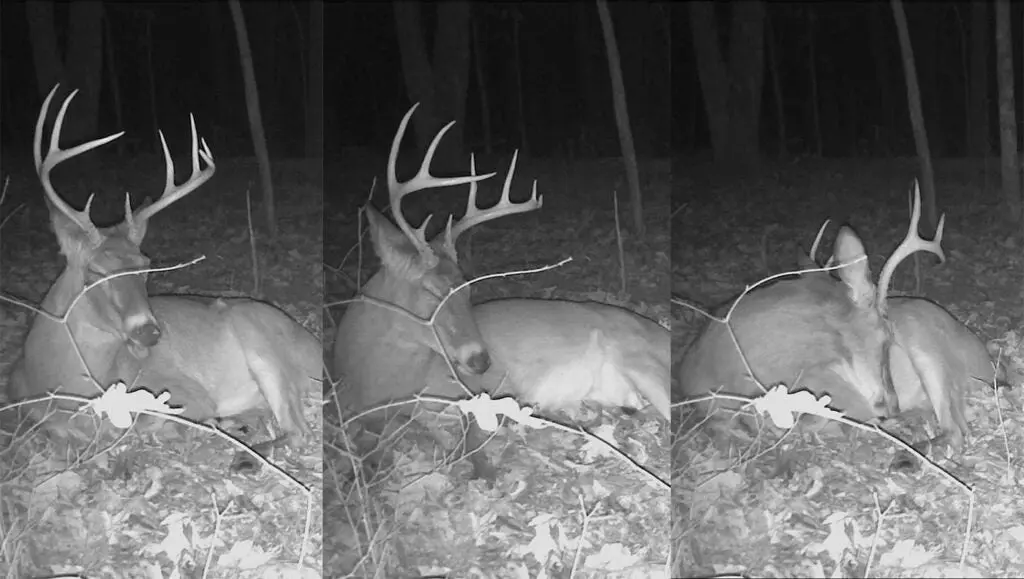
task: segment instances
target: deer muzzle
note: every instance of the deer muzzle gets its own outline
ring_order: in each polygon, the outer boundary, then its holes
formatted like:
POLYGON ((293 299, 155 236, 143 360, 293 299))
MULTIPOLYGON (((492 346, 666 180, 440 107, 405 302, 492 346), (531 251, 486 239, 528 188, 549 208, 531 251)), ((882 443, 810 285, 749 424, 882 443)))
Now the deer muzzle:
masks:
POLYGON ((130 338, 134 342, 139 345, 147 348, 155 346, 161 337, 161 331, 158 325, 154 322, 148 322, 131 330, 130 338))
POLYGON ((471 356, 467 361, 467 367, 476 374, 483 374, 488 370, 491 364, 490 358, 487 352, 483 351, 471 356))

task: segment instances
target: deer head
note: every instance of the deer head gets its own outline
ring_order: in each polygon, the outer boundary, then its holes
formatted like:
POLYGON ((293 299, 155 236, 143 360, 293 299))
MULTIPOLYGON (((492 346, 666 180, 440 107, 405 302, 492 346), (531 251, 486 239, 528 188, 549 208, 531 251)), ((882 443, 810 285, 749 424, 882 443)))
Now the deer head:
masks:
POLYGON ((90 212, 93 196, 89 198, 83 211, 74 210, 56 193, 50 178, 51 170, 61 162, 108 143, 121 136, 122 132, 63 150, 59 146, 59 139, 66 112, 77 91, 73 91, 67 96, 57 114, 45 155, 42 146, 42 134, 48 110, 59 84, 49 94, 44 102, 36 125, 33 147, 35 167, 47 201, 53 227, 62 253, 67 261, 66 268, 47 296, 43 306, 54 315, 63 315, 83 288, 91 287, 77 304, 69 319, 73 327, 92 329, 82 334, 86 340, 97 331, 116 338, 128 346, 132 353, 142 358, 159 339, 161 330, 149 306, 144 269, 150 264, 140 249, 151 217, 200 186, 212 177, 215 171, 212 155, 204 139, 200 150, 194 119, 190 117, 191 127, 192 175, 183 185, 174 186, 174 168, 164 136, 159 132, 166 165, 166 181, 164 191, 155 203, 146 202, 133 213, 128 194, 125 199, 125 221, 115 226, 100 229, 91 221, 90 212), (207 167, 199 171, 200 155, 207 167), (124 273, 97 283, 105 277, 124 273))
MULTIPOLYGON (((377 312, 373 322, 361 322, 363 332, 367 323, 375 327, 373 340, 380 337, 400 356, 406 343, 410 349, 429 347, 444 355, 464 370, 476 374, 485 372, 490 366, 490 358, 471 312, 470 294, 459 266, 455 246, 458 236, 475 225, 504 216, 530 211, 541 207, 542 199, 537 193, 535 181, 530 199, 520 203, 510 202, 509 191, 517 158, 514 154, 503 188, 501 200, 491 208, 479 209, 476 198, 478 182, 491 177, 494 173, 476 175, 475 160, 471 155, 471 175, 441 179, 430 174, 430 164, 441 139, 455 122, 448 123, 433 139, 415 176, 405 182, 399 182, 396 173, 397 154, 409 122, 418 105, 414 105, 403 118, 394 139, 388 160, 387 177, 391 209, 397 228, 371 206, 366 209, 374 249, 382 263, 381 270, 363 288, 363 294, 399 307, 423 321, 433 317, 433 331, 426 324, 398 325, 392 312, 377 312), (412 227, 402 213, 402 200, 415 191, 469 183, 470 188, 465 215, 458 222, 450 218, 443 232, 428 242, 425 236, 430 216, 417 228, 412 227)), ((358 362, 348 360, 348 374, 359 373, 351 367, 358 362)))

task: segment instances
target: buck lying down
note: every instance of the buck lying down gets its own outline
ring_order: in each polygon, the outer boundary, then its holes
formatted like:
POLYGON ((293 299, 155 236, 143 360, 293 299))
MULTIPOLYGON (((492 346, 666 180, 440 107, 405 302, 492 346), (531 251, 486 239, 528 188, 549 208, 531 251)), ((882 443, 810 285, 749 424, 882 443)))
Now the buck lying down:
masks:
MULTIPOLYGON (((545 300, 500 300, 473 307, 455 249, 460 235, 477 225, 498 218, 538 210, 543 202, 535 181, 529 198, 515 203, 511 198, 510 189, 517 157, 514 153, 497 203, 485 209, 477 204, 477 184, 495 174, 477 174, 471 155, 469 175, 441 178, 429 173, 432 158, 450 123, 434 136, 414 177, 400 182, 396 168, 401 142, 417 104, 405 114, 395 135, 388 160, 387 177, 390 204, 395 225, 369 205, 366 212, 374 251, 382 265, 360 290, 367 299, 349 304, 338 326, 333 345, 333 369, 341 387, 335 390, 343 414, 360 415, 372 407, 387 406, 386 411, 361 422, 370 430, 383 431, 380 414, 412 412, 413 404, 387 405, 395 400, 411 401, 418 393, 460 399, 466 392, 450 376, 444 356, 451 360, 473 391, 510 392, 522 402, 548 410, 571 410, 586 401, 618 406, 640 407, 649 401, 667 421, 669 414, 670 334, 655 323, 613 306, 545 300), (470 186, 464 214, 427 242, 425 221, 416 228, 409 224, 401 208, 406 197, 418 191, 458 185, 470 186)), ((477 453, 472 453, 476 475, 492 479, 494 469, 477 453)))
MULTIPOLYGON (((492 360, 490 369, 482 375, 463 374, 461 379, 474 391, 486 391, 494 395, 511 394, 523 405, 533 405, 542 411, 574 412, 585 402, 611 407, 639 409, 649 405, 667 421, 670 407, 670 333, 656 323, 622 308, 606 304, 532 299, 502 299, 474 306, 473 313, 492 360)), ((428 391, 443 396, 464 397, 466 393, 452 380, 447 364, 440 356, 435 356, 428 374, 428 391)))
POLYGON ((837 271, 837 279, 825 274, 808 275, 779 281, 743 296, 732 312, 731 327, 746 361, 746 365, 724 324, 713 320, 684 355, 678 373, 684 397, 695 397, 716 391, 757 397, 764 391, 750 376, 750 371, 766 389, 779 383, 787 384, 791 390, 806 388, 818 394, 830 394, 835 406, 865 420, 898 413, 898 400, 884 362, 889 334, 885 321, 876 308, 875 289, 861 242, 852 230, 843 228, 835 243, 839 262, 851 264, 837 271))
MULTIPOLYGON (((216 300, 209 304, 182 296, 148 297, 145 274, 151 261, 140 251, 151 218, 213 178, 216 167, 210 147, 198 135, 193 118, 191 124, 191 174, 185 182, 175 186, 173 161, 161 132, 166 169, 164 190, 154 203, 133 209, 126 195, 124 222, 99 229, 90 218, 91 196, 82 211, 69 206, 54 188, 49 175, 57 164, 110 142, 124 133, 118 133, 61 150, 58 139, 66 112, 77 91, 71 91, 58 110, 46 148, 42 143, 48 109, 59 88, 55 86, 42 105, 33 140, 33 158, 56 238, 67 265, 44 297, 40 309, 65 322, 39 314, 32 320, 22 355, 15 364, 9 388, 13 401, 39 397, 55 392, 92 398, 116 382, 124 382, 131 391, 142 387, 155 395, 170 392, 170 405, 184 407, 187 419, 204 420, 269 408, 288 438, 299 442, 311 432, 301 412, 302 395, 312 379, 321 378, 321 350, 317 340, 285 313, 265 303, 244 299, 216 300)), ((40 403, 17 407, 45 420, 45 429, 61 438, 91 437, 96 423, 70 419, 82 404, 63 401, 55 405, 65 410, 51 415, 49 399, 40 403)))
MULTIPOLYGON (((890 418, 909 411, 923 411, 935 415, 941 434, 930 442, 946 442, 958 452, 970 430, 965 415, 965 391, 969 386, 1000 379, 984 344, 974 333, 940 306, 923 298, 886 296, 894 269, 912 252, 925 250, 945 259, 940 245, 944 219, 940 219, 934 241, 919 238, 920 196, 916 187, 907 236, 884 264, 877 287, 871 281, 862 244, 852 229, 841 227, 835 243, 835 253, 829 263, 846 264, 834 273, 814 272, 759 289, 744 297, 733 313, 732 325, 750 368, 766 387, 781 382, 832 396, 832 406, 857 419, 890 418)), ((755 396, 762 392, 748 374, 722 324, 712 323, 685 355, 679 370, 683 396, 698 396, 717 389, 755 396)), ((804 263, 812 266, 824 226, 804 263)))
POLYGON ((207 304, 184 297, 151 297, 151 307, 162 328, 161 342, 151 350, 149 358, 139 366, 137 385, 156 392, 167 390, 171 395, 170 404, 178 404, 185 408, 184 416, 199 421, 236 416, 254 411, 270 410, 285 435, 297 437, 298 443, 310 435, 310 429, 302 413, 302 395, 309 389, 311 380, 320 380, 322 373, 322 355, 319 341, 285 313, 268 304, 247 299, 219 299, 207 304))
MULTIPOLYGON (((150 298, 149 304, 161 330, 160 341, 147 349, 126 345, 116 348, 111 366, 97 373, 98 368, 92 368, 96 381, 105 387, 116 381, 124 381, 131 390, 144 389, 156 394, 167 391, 170 395, 169 406, 184 408, 182 417, 201 422, 270 410, 285 435, 300 444, 311 432, 302 412, 302 395, 309 386, 310 379, 319 380, 322 366, 319 342, 297 322, 273 306, 248 299, 219 299, 208 302, 181 296, 158 296, 150 298)), ((38 396, 56 388, 47 377, 68 376, 69 370, 54 367, 54 372, 36 372, 33 380, 27 379, 24 356, 15 367, 10 389, 14 400, 38 396)), ((91 434, 86 426, 68 424, 65 415, 47 416, 46 429, 59 437, 88 438, 91 434)), ((59 391, 91 397, 97 393, 97 385, 83 376, 62 385, 59 391)), ((26 346, 30 368, 41 368, 34 360, 37 349, 30 340, 26 346)), ((46 403, 28 407, 37 418, 42 418, 46 403)), ((74 410, 78 405, 60 404, 65 410, 74 410)))

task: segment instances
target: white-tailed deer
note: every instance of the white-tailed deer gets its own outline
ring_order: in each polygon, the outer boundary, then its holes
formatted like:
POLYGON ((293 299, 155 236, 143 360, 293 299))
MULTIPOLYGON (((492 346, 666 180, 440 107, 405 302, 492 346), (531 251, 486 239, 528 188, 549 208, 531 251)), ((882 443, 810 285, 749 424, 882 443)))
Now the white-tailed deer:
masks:
MULTIPOLYGON (((145 273, 132 273, 146 268, 150 261, 139 251, 151 217, 208 181, 216 169, 205 140, 200 149, 194 119, 191 124, 191 177, 183 184, 174 186, 174 168, 166 142, 160 133, 166 164, 166 185, 159 199, 132 212, 127 195, 124 223, 99 230, 90 219, 91 196, 83 211, 77 211, 64 202, 51 184, 50 173, 57 164, 116 139, 120 133, 63 150, 59 149, 59 136, 66 111, 77 91, 68 95, 56 116, 47 151, 42 148, 42 130, 56 86, 45 100, 37 122, 33 149, 36 169, 50 211, 51 221, 67 266, 42 300, 41 309, 56 317, 67 315, 66 325, 38 314, 29 329, 22 356, 15 364, 11 380, 11 398, 19 400, 55 392, 93 397, 116 381, 124 381, 130 389, 143 388, 155 394, 170 392, 170 405, 184 407, 184 417, 199 420, 228 417, 269 407, 287 438, 299 442, 311 432, 302 412, 301 395, 309 386, 309 379, 321 379, 322 360, 319 342, 298 323, 274 306, 248 299, 202 301, 182 296, 147 296, 145 273), (92 286, 68 313, 76 297, 87 287, 109 275, 125 273, 92 286), (200 171, 200 157, 207 166, 200 171)), ((64 403, 44 423, 50 432, 62 436, 86 434, 68 416, 79 405, 64 403)), ((33 414, 40 417, 48 406, 47 400, 31 406, 33 414)))
MULTIPOLYGON (((532 299, 500 299, 473 306, 473 316, 491 355, 492 366, 482 374, 459 373, 463 381, 473 392, 488 391, 494 396, 504 393, 513 395, 521 404, 528 404, 547 411, 575 412, 583 401, 607 407, 638 409, 648 405, 667 421, 670 417, 670 333, 658 324, 623 308, 601 303, 532 299)), ((426 377, 427 392, 457 398, 465 392, 452 379, 448 366, 440 356, 435 356, 426 377)))
MULTIPOLYGON (((994 367, 987 348, 973 332, 938 304, 922 297, 894 296, 889 298, 887 315, 893 337, 889 351, 889 369, 902 413, 913 411, 929 412, 935 416, 941 432, 931 443, 947 440, 954 449, 960 450, 969 431, 965 413, 965 389, 975 383, 990 383, 1001 380, 1003 371, 994 367)), ((915 181, 910 230, 916 233, 920 216, 920 191, 915 181)), ((944 262, 944 254, 941 249, 942 219, 933 240, 934 252, 944 262)), ((819 231, 810 251, 809 262, 816 266, 817 248, 827 221, 819 231)))
POLYGON ((415 105, 404 117, 395 136, 388 162, 388 186, 397 228, 370 206, 366 209, 374 248, 383 266, 362 288, 363 297, 397 306, 416 317, 420 322, 387 306, 362 300, 350 304, 341 320, 334 342, 334 368, 342 383, 340 394, 343 408, 353 412, 393 400, 408 400, 420 393, 451 398, 465 397, 465 390, 450 378, 443 356, 448 358, 473 391, 501 391, 546 410, 567 410, 586 402, 641 407, 638 391, 667 419, 669 414, 670 334, 657 324, 625 310, 608 305, 548 300, 498 300, 472 307, 454 248, 459 234, 484 221, 541 207, 535 182, 530 200, 513 204, 508 196, 516 160, 515 155, 504 183, 501 202, 483 211, 476 206, 477 182, 494 175, 477 175, 471 162, 471 176, 440 179, 430 175, 429 165, 440 139, 453 124, 446 125, 433 140, 415 177, 400 184, 395 173, 397 153, 415 105), (400 210, 403 197, 417 190, 461 184, 471 185, 466 215, 427 244, 424 235, 426 223, 415 229, 409 226, 400 210), (446 297, 443 307, 435 318, 434 331, 425 323, 446 297))
MULTIPOLYGON (((945 260, 941 245, 944 216, 940 220, 934 241, 928 242, 919 237, 920 195, 916 185, 911 220, 905 239, 885 263, 874 295, 866 260, 837 270, 842 283, 823 272, 810 273, 755 291, 743 298, 732 317, 734 332, 754 375, 766 386, 780 382, 833 396, 832 406, 860 420, 892 416, 899 412, 918 409, 933 410, 945 438, 959 450, 968 431, 964 410, 964 389, 975 380, 990 381, 994 373, 987 349, 974 334, 941 307, 923 298, 887 296, 887 289, 896 266, 915 251, 926 250, 945 260)), ((723 391, 758 396, 761 389, 750 380, 723 325, 714 322, 685 355, 679 372, 684 396, 696 396, 719 388, 723 391)), ((863 248, 852 230, 841 228, 831 262, 847 263, 863 255, 863 248)), ((810 250, 813 261, 824 225, 810 250)))

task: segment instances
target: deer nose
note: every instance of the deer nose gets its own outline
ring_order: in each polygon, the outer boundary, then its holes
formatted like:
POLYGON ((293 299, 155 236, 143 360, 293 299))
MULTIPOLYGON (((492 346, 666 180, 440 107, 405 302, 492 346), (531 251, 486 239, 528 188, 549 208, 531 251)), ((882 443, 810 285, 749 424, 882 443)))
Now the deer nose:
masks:
POLYGON ((161 335, 161 331, 157 323, 149 322, 133 329, 131 332, 131 339, 137 343, 148 348, 154 346, 159 340, 161 335))
POLYGON ((491 362, 489 355, 486 351, 478 351, 469 356, 464 365, 473 373, 479 375, 484 373, 489 369, 491 362))

